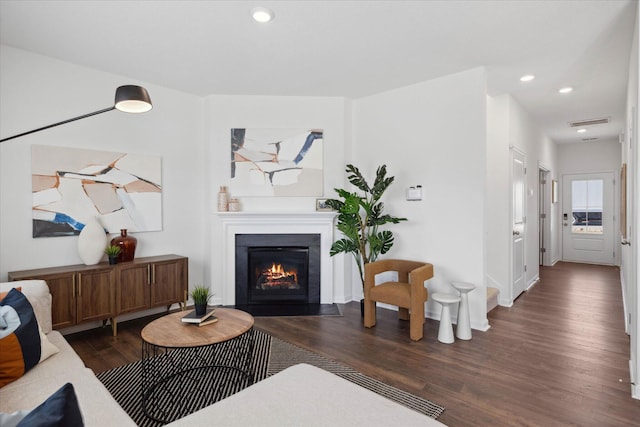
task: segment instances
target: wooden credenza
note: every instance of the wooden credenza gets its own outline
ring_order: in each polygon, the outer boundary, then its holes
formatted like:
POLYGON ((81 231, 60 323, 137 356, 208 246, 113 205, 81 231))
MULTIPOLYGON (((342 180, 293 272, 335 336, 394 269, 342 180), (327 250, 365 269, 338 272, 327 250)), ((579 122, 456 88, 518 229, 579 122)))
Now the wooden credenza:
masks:
POLYGON ((141 311, 160 306, 166 306, 168 310, 172 304, 177 303, 184 307, 187 299, 188 281, 188 258, 176 255, 157 256, 137 258, 132 261, 111 265, 105 263, 89 266, 83 264, 67 266, 8 272, 9 281, 36 279, 46 280, 52 296, 52 321, 54 329, 60 329, 88 322, 110 319, 114 336, 117 334, 117 315, 141 311))

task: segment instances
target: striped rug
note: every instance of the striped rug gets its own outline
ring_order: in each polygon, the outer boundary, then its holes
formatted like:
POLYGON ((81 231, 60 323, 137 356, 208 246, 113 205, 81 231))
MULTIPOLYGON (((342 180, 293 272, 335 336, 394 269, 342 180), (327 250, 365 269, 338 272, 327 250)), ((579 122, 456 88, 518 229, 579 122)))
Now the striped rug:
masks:
MULTIPOLYGON (((442 414, 445 408, 441 406, 371 378, 337 362, 279 339, 259 330, 255 330, 254 365, 255 369, 254 382, 264 379, 300 362, 314 365, 379 394, 416 411, 436 419, 442 414)), ((142 362, 138 361, 98 374, 98 378, 105 386, 115 399, 130 416, 139 427, 155 427, 164 425, 147 418, 142 409, 141 394, 142 362)), ((247 387, 249 382, 241 374, 221 377, 213 373, 211 378, 204 378, 208 385, 207 391, 213 395, 204 397, 210 401, 219 401, 247 387)))

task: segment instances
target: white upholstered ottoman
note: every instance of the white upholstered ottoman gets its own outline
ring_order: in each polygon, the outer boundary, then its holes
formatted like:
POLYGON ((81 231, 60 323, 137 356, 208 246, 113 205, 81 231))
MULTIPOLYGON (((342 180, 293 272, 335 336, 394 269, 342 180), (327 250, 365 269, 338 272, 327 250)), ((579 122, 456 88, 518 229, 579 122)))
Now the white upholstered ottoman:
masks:
POLYGON ((365 427, 380 426, 445 426, 438 421, 414 411, 324 370, 307 364, 299 364, 288 368, 229 397, 184 418, 173 422, 170 426, 203 426, 201 425, 278 427, 289 426, 361 426, 365 427))

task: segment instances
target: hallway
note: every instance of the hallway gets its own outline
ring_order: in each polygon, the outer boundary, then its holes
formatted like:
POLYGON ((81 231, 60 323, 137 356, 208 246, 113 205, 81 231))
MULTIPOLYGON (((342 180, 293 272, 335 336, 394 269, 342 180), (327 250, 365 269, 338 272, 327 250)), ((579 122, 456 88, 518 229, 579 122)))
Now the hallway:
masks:
POLYGON ((624 331, 624 316, 619 267, 560 262, 552 267, 540 267, 540 281, 518 299, 512 308, 498 307, 489 314, 489 321, 492 327, 489 333, 508 334, 504 342, 512 348, 506 349, 522 365, 520 374, 529 376, 535 389, 539 388, 539 398, 548 401, 547 409, 561 420, 563 413, 572 414, 578 408, 588 416, 577 425, 625 425, 625 419, 640 419, 640 402, 630 398, 629 370, 629 338, 624 331))

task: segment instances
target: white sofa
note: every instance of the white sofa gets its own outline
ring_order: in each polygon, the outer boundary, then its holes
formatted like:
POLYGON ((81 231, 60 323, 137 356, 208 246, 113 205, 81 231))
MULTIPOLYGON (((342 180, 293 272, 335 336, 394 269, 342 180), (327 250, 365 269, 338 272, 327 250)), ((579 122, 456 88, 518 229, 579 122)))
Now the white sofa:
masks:
MULTIPOLYGON (((317 426, 338 425, 361 426, 444 426, 440 422, 411 410, 321 369, 305 364, 300 364, 287 369, 248 388, 228 398, 174 422, 168 426, 201 426, 214 424, 218 426, 317 426)), ((68 381, 73 384, 86 426, 136 426, 134 422, 112 397, 90 369, 86 368, 82 361, 60 333, 51 329, 51 297, 44 281, 0 282, 0 291, 6 291, 18 285, 34 307, 38 321, 49 340, 60 350, 30 370, 24 376, 0 389, 0 412, 7 413, 35 408, 68 381)))

